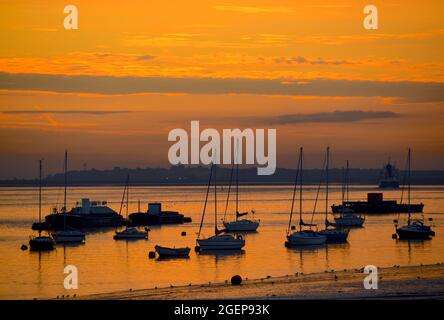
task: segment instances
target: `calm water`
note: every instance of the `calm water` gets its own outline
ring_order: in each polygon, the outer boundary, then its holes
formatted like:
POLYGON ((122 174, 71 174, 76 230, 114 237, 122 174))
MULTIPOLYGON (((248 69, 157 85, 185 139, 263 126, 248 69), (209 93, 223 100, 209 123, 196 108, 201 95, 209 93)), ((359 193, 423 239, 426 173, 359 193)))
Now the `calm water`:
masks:
MULTIPOLYGON (((137 200, 141 200, 144 210, 148 201, 162 201, 164 209, 178 210, 193 219, 193 223, 174 226, 152 227, 148 241, 113 241, 114 229, 87 234, 86 244, 75 246, 59 246, 52 252, 40 253, 20 250, 21 244, 28 242, 31 223, 37 219, 37 190, 33 188, 0 188, 0 298, 15 298, 54 297, 58 295, 94 293, 165 286, 224 281, 236 273, 249 278, 284 275, 299 272, 312 272, 333 269, 356 268, 371 264, 378 266, 407 265, 434 263, 444 261, 444 186, 423 186, 413 188, 413 202, 424 202, 427 217, 433 217, 437 236, 432 241, 418 242, 397 241, 392 239, 394 215, 368 216, 364 228, 350 231, 348 245, 331 245, 323 248, 298 250, 284 248, 285 233, 290 205, 291 186, 246 186, 241 188, 241 210, 255 209, 256 217, 262 221, 257 233, 247 235, 244 253, 232 255, 199 255, 192 251, 189 259, 162 260, 148 259, 148 253, 156 244, 168 246, 194 246, 205 193, 205 187, 135 187, 131 189, 130 212, 137 210, 137 200), (63 287, 64 265, 76 265, 79 272, 79 289, 66 291, 63 287), (187 231, 187 236, 181 237, 181 231, 187 231)), ((109 205, 118 212, 122 195, 122 187, 84 187, 69 189, 68 202, 72 205, 83 197, 99 200, 107 200, 109 205)), ((63 199, 62 188, 50 188, 44 190, 43 214, 49 213, 52 206, 60 204, 63 199)), ((304 209, 306 222, 310 219, 317 187, 306 187, 304 209)), ((376 190, 369 186, 352 186, 351 199, 365 198, 367 192, 376 190)), ((211 203, 203 232, 209 236, 212 230, 213 208, 211 203)), ((340 188, 332 186, 329 205, 340 202, 341 194, 340 188)), ((320 202, 314 220, 321 223, 324 203, 320 202)), ((385 198, 399 199, 400 191, 386 191, 385 198)), ((225 187, 219 203, 220 213, 224 210, 225 187)))

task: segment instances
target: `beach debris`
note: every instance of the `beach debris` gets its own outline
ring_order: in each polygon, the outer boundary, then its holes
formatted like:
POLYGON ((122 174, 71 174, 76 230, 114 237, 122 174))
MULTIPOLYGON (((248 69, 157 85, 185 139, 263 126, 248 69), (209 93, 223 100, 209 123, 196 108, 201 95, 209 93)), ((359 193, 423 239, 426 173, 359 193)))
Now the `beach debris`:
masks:
POLYGON ((181 234, 181 236, 186 236, 187 235, 186 231, 182 231, 181 234))
POLYGON ((130 287, 129 292, 132 292, 132 288, 131 289, 130 287))
POLYGON ((231 284, 234 285, 240 285, 242 283, 242 279, 241 276, 237 275, 234 275, 231 279, 231 284))
POLYGON ((22 249, 20 250, 27 250, 28 248, 28 246, 24 244, 22 244, 20 248, 22 249))
POLYGON ((148 255, 149 258, 152 259, 156 257, 156 253, 154 251, 150 251, 148 255))
POLYGON ((338 280, 338 276, 336 275, 334 275, 335 282, 336 281, 338 280))
POLYGON ((272 277, 269 275, 268 274, 266 278, 269 279, 272 277))

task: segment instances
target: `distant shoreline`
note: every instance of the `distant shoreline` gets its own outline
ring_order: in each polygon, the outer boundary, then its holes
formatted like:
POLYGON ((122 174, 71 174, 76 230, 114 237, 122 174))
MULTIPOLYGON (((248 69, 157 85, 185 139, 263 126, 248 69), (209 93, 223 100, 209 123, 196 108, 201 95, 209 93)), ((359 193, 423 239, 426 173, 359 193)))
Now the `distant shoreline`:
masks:
MULTIPOLYGON (((128 176, 130 177, 130 184, 136 186, 197 186, 208 185, 209 169, 204 167, 173 166, 169 168, 124 168, 116 167, 110 170, 99 170, 95 169, 85 170, 74 170, 68 171, 68 186, 123 186, 128 176)), ((257 175, 257 168, 239 168, 239 183, 245 185, 293 185, 296 174, 296 169, 277 168, 273 175, 257 175)), ((377 187, 382 171, 378 169, 372 169, 350 168, 348 176, 349 185, 373 185, 377 187)), ((417 170, 411 172, 411 185, 444 185, 444 170, 417 170)), ((318 185, 324 173, 319 169, 307 169, 303 171, 305 185, 318 185)), ((38 184, 37 179, 5 179, 0 181, 0 186, 14 187, 25 186, 34 186, 38 184)), ((232 169, 228 167, 219 167, 217 171, 218 185, 228 185, 232 176, 232 169)), ((44 186, 63 186, 65 179, 64 173, 51 174, 44 178, 44 186)), ((341 185, 344 181, 344 170, 340 168, 329 169, 329 183, 341 185)), ((405 172, 399 170, 398 175, 399 184, 403 184, 405 172)))
POLYGON ((232 286, 229 282, 219 283, 194 284, 187 286, 183 286, 120 291, 116 292, 78 296, 76 299, 91 299, 95 300, 116 299, 151 299, 155 300, 208 299, 422 299, 427 298, 444 299, 444 262, 430 265, 398 266, 379 268, 378 273, 378 289, 364 289, 363 281, 366 276, 360 269, 332 270, 307 274, 299 273, 277 277, 269 277, 260 279, 244 280, 240 286, 232 286))

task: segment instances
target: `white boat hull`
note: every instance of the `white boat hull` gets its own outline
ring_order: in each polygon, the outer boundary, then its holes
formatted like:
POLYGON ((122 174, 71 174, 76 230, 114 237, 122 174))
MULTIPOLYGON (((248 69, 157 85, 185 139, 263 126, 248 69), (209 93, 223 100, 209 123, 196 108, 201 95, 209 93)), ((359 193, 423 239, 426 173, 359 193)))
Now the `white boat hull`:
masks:
POLYGON ((259 226, 259 222, 250 220, 243 219, 241 220, 229 222, 224 222, 223 224, 226 230, 226 231, 230 232, 241 231, 256 231, 259 226))

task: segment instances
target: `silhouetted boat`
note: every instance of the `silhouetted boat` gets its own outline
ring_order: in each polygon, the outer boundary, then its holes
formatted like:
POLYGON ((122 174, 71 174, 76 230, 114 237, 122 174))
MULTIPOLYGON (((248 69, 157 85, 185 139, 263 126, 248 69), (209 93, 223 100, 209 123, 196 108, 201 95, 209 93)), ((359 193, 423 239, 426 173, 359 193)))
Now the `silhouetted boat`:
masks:
MULTIPOLYGON (((38 229, 38 236, 31 236, 29 241, 30 249, 34 251, 53 250, 55 245, 55 242, 52 237, 48 236, 42 236, 42 230, 38 229)), ((41 222, 41 215, 42 193, 42 160, 39 160, 39 210, 38 208, 39 214, 39 225, 41 222)))
POLYGON ((379 181, 379 188, 399 188, 399 180, 397 176, 397 171, 395 166, 390 163, 390 158, 388 162, 384 167, 383 170, 382 175, 379 181))
MULTIPOLYGON (((349 208, 344 208, 339 212, 339 216, 334 216, 335 225, 341 227, 361 227, 365 221, 365 217, 356 214, 355 211, 349 208)), ((347 159, 346 166, 344 177, 344 181, 342 191, 342 202, 349 201, 349 162, 347 159)))
MULTIPOLYGON (((225 220, 228 207, 230 193, 231 189, 233 173, 234 169, 234 162, 233 164, 231 172, 229 188, 228 190, 226 204, 225 212, 223 222, 224 227, 227 232, 237 232, 235 231, 247 232, 256 231, 259 226, 260 220, 240 219, 238 218, 245 216, 249 214, 249 212, 239 212, 239 164, 238 166, 239 158, 236 165, 236 198, 235 221, 227 221, 225 220)), ((237 143, 237 156, 239 155, 238 142, 237 143)), ((254 213, 254 211, 251 212, 254 213)))
POLYGON ((163 211, 160 203, 148 203, 148 212, 140 212, 132 213, 129 216, 131 223, 135 225, 150 225, 173 224, 181 224, 185 222, 191 222, 191 218, 185 219, 184 215, 179 213, 176 211, 163 211))
POLYGON ((372 214, 400 213, 406 213, 409 211, 412 213, 423 213, 424 203, 416 204, 412 204, 409 206, 406 204, 399 203, 395 200, 383 200, 383 193, 368 193, 367 197, 367 201, 345 201, 340 205, 332 205, 333 213, 341 213, 346 209, 351 210, 357 213, 372 214))
POLYGON ((325 236, 327 239, 327 243, 342 243, 346 242, 348 237, 349 231, 348 229, 337 228, 333 223, 329 222, 328 217, 329 208, 328 203, 329 179, 329 161, 330 149, 331 148, 327 147, 326 156, 326 163, 325 167, 326 175, 326 188, 325 211, 325 229, 320 231, 319 230, 319 234, 325 236))
POLYGON ((85 241, 85 234, 81 231, 74 229, 71 227, 67 226, 66 221, 67 196, 67 176, 68 168, 67 170, 68 154, 65 150, 64 169, 64 203, 63 207, 61 211, 63 215, 63 230, 56 231, 52 235, 54 240, 58 243, 81 243, 85 241))
MULTIPOLYGON (((408 210, 408 216, 407 225, 398 228, 397 224, 399 220, 395 220, 395 225, 396 233, 399 239, 429 239, 436 234, 432 231, 431 226, 429 226, 424 223, 424 219, 412 219, 410 210, 408 210)), ((411 191, 411 181, 410 177, 411 167, 411 151, 409 148, 408 152, 407 167, 407 175, 408 184, 407 188, 408 196, 408 201, 407 205, 410 209, 411 191)))
POLYGON ((190 248, 186 247, 182 248, 174 248, 164 247, 156 245, 155 250, 160 257, 188 257, 190 252, 190 248))
POLYGON ((239 250, 243 248, 245 244, 245 240, 240 235, 236 237, 230 234, 220 234, 224 231, 218 230, 217 225, 217 184, 216 169, 216 165, 213 163, 210 170, 210 175, 206 195, 202 217, 197 238, 196 243, 197 241, 196 251, 202 251, 207 250, 211 251, 218 250, 239 250), (206 210, 213 172, 214 168, 214 201, 215 205, 214 218, 214 229, 215 235, 205 239, 201 239, 200 237, 204 219, 206 210))
POLYGON ((317 226, 314 224, 307 224, 303 222, 302 215, 302 210, 303 196, 302 192, 303 188, 302 184, 303 156, 303 149, 301 146, 298 164, 298 168, 295 179, 290 214, 288 227, 287 230, 287 240, 285 243, 285 247, 292 246, 303 246, 322 245, 326 243, 327 238, 312 230, 304 230, 302 226, 317 226), (299 175, 299 186, 300 184, 299 193, 299 231, 291 233, 289 231, 293 229, 291 225, 295 199, 297 187, 298 179, 299 175))
MULTIPOLYGON (((125 230, 121 231, 116 231, 114 237, 112 237, 116 240, 120 240, 141 239, 147 239, 148 237, 148 229, 141 231, 134 227, 129 227, 127 226, 125 230)), ((123 193, 119 214, 120 216, 124 203, 126 197, 126 216, 128 219, 129 205, 129 175, 127 175, 127 177, 123 193)))

